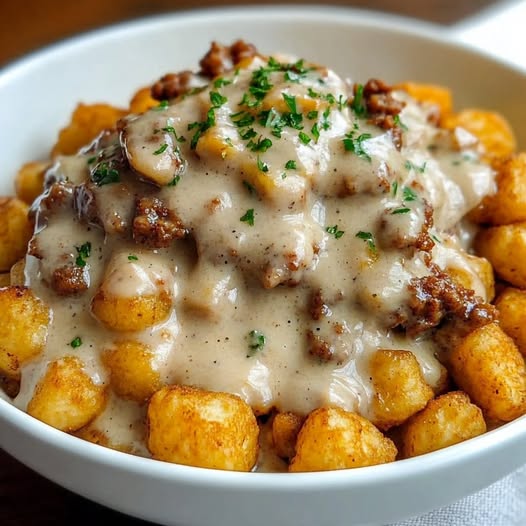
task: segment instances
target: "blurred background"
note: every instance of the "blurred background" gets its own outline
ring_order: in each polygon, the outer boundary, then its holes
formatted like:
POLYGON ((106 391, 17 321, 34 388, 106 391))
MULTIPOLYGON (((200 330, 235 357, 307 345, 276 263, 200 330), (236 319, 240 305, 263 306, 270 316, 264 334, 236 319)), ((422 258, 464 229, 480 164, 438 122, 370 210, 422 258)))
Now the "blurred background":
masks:
POLYGON ((263 0, 258 1, 244 0, 43 0, 26 0, 22 2, 14 0, 0 0, 0 66, 31 51, 60 39, 109 24, 140 17, 171 12, 175 10, 233 5, 259 4, 328 4, 378 10, 444 24, 451 24, 477 12, 490 5, 498 3, 498 0, 332 0, 328 2, 319 0, 263 0))

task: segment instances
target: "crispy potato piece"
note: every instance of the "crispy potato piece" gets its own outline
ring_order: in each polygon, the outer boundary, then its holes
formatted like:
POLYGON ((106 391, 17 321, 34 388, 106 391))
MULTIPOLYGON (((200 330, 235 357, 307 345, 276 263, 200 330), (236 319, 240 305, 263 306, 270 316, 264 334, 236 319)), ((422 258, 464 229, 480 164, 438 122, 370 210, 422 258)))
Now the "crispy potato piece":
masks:
POLYGON ((88 144, 94 139, 104 130, 114 128, 117 121, 126 115, 127 111, 107 104, 92 104, 88 105, 80 103, 73 112, 70 123, 64 128, 59 133, 58 139, 52 150, 51 155, 53 158, 59 155, 71 155, 77 153, 80 148, 88 144))
POLYGON ((83 363, 77 358, 70 355, 49 364, 45 373, 37 385, 26 411, 32 416, 58 429, 68 432, 75 431, 86 425, 103 411, 106 399, 104 386, 96 385, 83 369, 83 363))
POLYGON ((516 140, 513 131, 505 118, 499 113, 477 109, 465 109, 463 111, 446 116, 442 123, 443 127, 453 130, 458 127, 465 129, 478 138, 485 151, 486 156, 489 161, 497 161, 514 153, 516 148, 516 140))
POLYGON ((478 253, 489 260, 492 265, 497 276, 503 279, 513 285, 520 288, 526 288, 526 222, 509 225, 497 226, 479 231, 475 239, 475 248, 478 253))
POLYGON ((511 287, 507 287, 500 293, 495 302, 495 305, 499 312, 499 319, 501 327, 514 341, 522 355, 526 357, 526 325, 525 321, 526 311, 526 291, 521 290, 511 287))
POLYGON ((439 85, 409 82, 405 82, 394 86, 394 89, 403 90, 420 103, 428 104, 432 104, 438 107, 440 111, 441 118, 443 118, 452 112, 453 103, 451 91, 447 88, 439 85))
POLYGON ((50 313, 48 308, 41 300, 36 298, 28 288, 16 286, 0 288, 0 311, 2 315, 2 323, 0 323, 0 373, 11 378, 18 378, 20 365, 27 362, 40 354, 44 347, 47 335, 50 313))
MULTIPOLYGON (((469 262, 483 286, 483 290, 480 292, 481 296, 484 292, 486 301, 491 301, 495 295, 495 281, 492 264, 485 258, 467 254, 463 255, 469 262)), ((450 266, 446 268, 446 272, 456 284, 468 289, 473 289, 479 293, 478 288, 473 274, 463 268, 450 266)))
POLYGON ((115 343, 114 348, 105 350, 102 356, 103 363, 110 369, 110 383, 116 394, 122 398, 144 403, 156 391, 162 387, 160 376, 155 364, 156 355, 150 346, 137 341, 122 341, 115 343))
POLYGON ((372 357, 370 361, 370 373, 375 393, 372 403, 374 415, 372 422, 383 431, 404 422, 412 415, 424 408, 429 400, 434 397, 434 392, 424 379, 420 366, 413 353, 403 350, 396 350, 380 349, 372 357))
POLYGON ((511 338, 504 333, 497 323, 491 323, 477 329, 462 339, 452 350, 448 360, 450 372, 458 386, 467 393, 476 405, 480 407, 489 418, 504 421, 510 421, 526 413, 526 369, 524 360, 511 338))
POLYGON ((292 458, 295 453, 295 447, 298 434, 304 421, 304 418, 296 414, 289 412, 277 413, 272 422, 272 439, 275 451, 282 458, 292 458))
POLYGON ((236 471, 250 471, 257 461, 259 428, 255 417, 249 405, 238 397, 229 393, 211 392, 186 386, 169 386, 161 389, 152 396, 147 411, 148 448, 155 459, 194 466, 236 471))
POLYGON ((498 172, 496 178, 497 192, 484 198, 480 206, 470 213, 470 219, 479 223, 489 223, 493 225, 503 225, 513 223, 526 221, 526 153, 521 153, 503 162, 498 168, 498 172))
POLYGON ((50 163, 46 161, 35 161, 24 164, 19 170, 15 178, 15 188, 17 197, 29 205, 43 192, 44 177, 46 170, 50 167, 50 163))
POLYGON ((119 332, 140 331, 156 324, 166 319, 170 312, 172 305, 172 297, 165 291, 161 291, 156 295, 150 295, 127 297, 117 296, 110 293, 101 288, 92 299, 91 308, 95 317, 108 328, 119 332))
POLYGON ((423 410, 409 419, 407 423, 402 427, 401 437, 403 458, 413 457, 437 450, 469 439, 486 432, 486 426, 481 410, 475 405, 471 403, 469 397, 461 391, 447 393, 435 399, 431 400, 423 410))
POLYGON ((296 445, 296 453, 289 466, 289 471, 294 472, 319 471, 361 467, 394 461, 397 453, 394 443, 383 435, 371 422, 357 414, 338 408, 331 408, 323 407, 315 410, 309 414, 299 433, 296 445))
POLYGON ((129 109, 130 113, 139 114, 143 113, 150 109, 159 105, 159 101, 152 98, 151 93, 151 87, 147 86, 140 89, 134 94, 130 102, 130 107, 129 109))
POLYGON ((11 267, 9 275, 10 279, 10 285, 16 285, 23 286, 25 283, 25 262, 26 264, 25 257, 18 261, 11 267))
POLYGON ((30 222, 28 218, 28 207, 25 203, 18 199, 13 197, 0 197, 0 272, 8 272, 13 264, 25 255, 28 243, 32 235, 32 230, 30 222))

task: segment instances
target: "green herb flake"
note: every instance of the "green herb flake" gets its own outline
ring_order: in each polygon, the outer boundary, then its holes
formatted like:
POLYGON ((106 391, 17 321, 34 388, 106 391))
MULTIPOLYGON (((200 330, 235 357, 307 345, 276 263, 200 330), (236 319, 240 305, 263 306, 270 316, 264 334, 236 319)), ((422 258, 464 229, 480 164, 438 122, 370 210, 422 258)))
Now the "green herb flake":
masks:
POLYGON ((403 214, 410 212, 410 208, 404 207, 403 208, 399 208, 392 211, 391 213, 392 215, 403 214))
POLYGON ((356 88, 355 94, 350 106, 356 116, 361 118, 366 117, 367 113, 367 109, 364 98, 363 94, 364 90, 364 85, 358 84, 356 88))
POLYGON ((300 131, 298 136, 301 142, 306 145, 310 143, 311 142, 311 138, 305 133, 301 131, 300 131))
POLYGON ((227 85, 232 84, 232 81, 221 77, 220 77, 216 79, 215 79, 213 83, 214 87, 217 89, 227 85))
POLYGON ((363 231, 359 231, 355 236, 356 237, 365 241, 366 241, 367 244, 370 251, 376 253, 376 247, 372 233, 363 231))
POLYGON ((393 196, 395 196, 397 195, 398 187, 398 182, 396 181, 394 181, 391 186, 391 191, 393 196))
POLYGON ((90 165, 94 163, 97 159, 97 156, 93 156, 87 159, 87 164, 90 165))
POLYGON ((396 114, 393 119, 395 125, 401 128, 402 130, 407 131, 408 131, 408 127, 401 121, 399 114, 396 114))
POLYGON ((177 175, 166 185, 170 187, 176 187, 179 182, 181 178, 180 175, 177 175))
POLYGON ((165 152, 168 147, 168 145, 167 143, 163 143, 158 149, 153 152, 153 155, 159 155, 165 152))
POLYGON ((330 111, 331 111, 329 107, 327 107, 324 111, 322 115, 322 119, 321 124, 322 129, 326 131, 330 129, 330 123, 329 119, 330 111))
POLYGON ((83 342, 82 343, 82 339, 78 336, 71 341, 69 345, 73 348, 75 349, 81 346, 83 342))
POLYGON ((287 106, 289 109, 291 113, 295 114, 297 113, 296 98, 295 96, 288 95, 287 93, 283 93, 282 95, 285 101, 287 106))
POLYGON ((168 133, 172 133, 173 134, 176 141, 177 142, 181 143, 186 141, 185 137, 181 136, 178 136, 174 127, 172 126, 167 126, 161 129, 161 130, 168 133))
POLYGON ((268 165, 265 163, 258 157, 257 159, 257 163, 258 169, 262 172, 267 173, 269 170, 268 165))
POLYGON ((128 255, 128 260, 131 261, 137 261, 138 259, 139 258, 135 255, 128 255))
POLYGON ((264 347, 266 343, 266 339, 265 335, 261 332, 257 330, 251 330, 248 334, 246 339, 248 344, 249 353, 247 357, 253 356, 256 352, 261 351, 264 347))
POLYGON ((405 164, 404 165, 405 167, 408 171, 413 170, 419 173, 423 173, 425 172, 427 163, 425 161, 422 166, 418 166, 413 163, 410 160, 406 160, 405 164))
POLYGON ((340 230, 339 230, 337 225, 332 226, 326 227, 326 232, 331 235, 332 235, 337 239, 341 238, 344 234, 344 231, 340 230))
POLYGON ((265 152, 271 147, 272 147, 272 141, 269 139, 260 137, 256 143, 252 143, 250 146, 251 151, 260 152, 264 153, 265 152))
POLYGON ((233 123, 236 127, 241 128, 249 126, 253 124, 255 120, 254 116, 247 112, 242 111, 234 114, 231 114, 230 117, 233 123))
POLYGON ((319 112, 316 110, 312 110, 307 113, 307 117, 309 120, 313 120, 318 118, 319 112))
POLYGON ((248 209, 244 215, 240 217, 240 221, 245 222, 250 226, 254 226, 254 209, 248 209))
POLYGON ((211 103, 214 108, 218 108, 226 103, 228 99, 226 97, 215 91, 210 91, 209 95, 210 101, 211 103))
POLYGON ((187 127, 188 131, 195 129, 197 129, 193 136, 191 140, 190 146, 193 151, 196 147, 198 142, 203 133, 215 125, 215 113, 213 107, 208 110, 207 117, 206 121, 189 123, 187 127))
POLYGON ((311 132, 313 136, 316 143, 318 142, 320 134, 317 122, 315 123, 314 123, 311 129, 311 132))
POLYGON ((91 252, 91 244, 90 242, 86 242, 79 247, 76 246, 75 248, 77 252, 77 256, 75 262, 77 266, 81 267, 85 267, 86 265, 86 259, 90 256, 91 252))
POLYGON ((243 180, 242 183, 251 195, 257 195, 257 191, 255 187, 252 184, 245 180, 243 180))
POLYGON ((363 143, 368 140, 372 138, 372 135, 368 133, 361 134, 357 137, 354 136, 354 132, 347 133, 343 141, 345 150, 352 152, 359 157, 371 161, 371 157, 363 147, 363 143))
POLYGON ((431 234, 432 239, 436 242, 438 243, 442 243, 442 242, 437 236, 433 234, 432 236, 431 234))
POLYGON ((296 161, 292 160, 288 160, 285 165, 285 169, 290 169, 294 170, 297 169, 297 165, 296 161))
POLYGON ((409 187, 404 187, 403 190, 403 200, 404 202, 408 202, 415 201, 417 198, 417 194, 409 187))
POLYGON ((164 100, 160 101, 159 105, 153 108, 154 111, 159 111, 166 110, 169 106, 169 101, 167 100, 164 100))
POLYGON ((118 170, 113 167, 113 163, 104 161, 105 162, 98 163, 91 172, 91 176, 93 180, 97 186, 101 186, 117 182, 120 180, 120 175, 118 170))

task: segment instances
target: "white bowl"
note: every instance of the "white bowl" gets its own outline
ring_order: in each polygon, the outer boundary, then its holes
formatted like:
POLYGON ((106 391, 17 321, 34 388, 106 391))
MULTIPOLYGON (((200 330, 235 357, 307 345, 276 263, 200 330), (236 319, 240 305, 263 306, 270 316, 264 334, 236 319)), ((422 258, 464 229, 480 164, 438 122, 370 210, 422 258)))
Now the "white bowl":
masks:
MULTIPOLYGON (((77 101, 104 101, 125 104, 137 87, 150 83, 164 73, 194 66, 213 38, 227 43, 241 37, 256 44, 264 52, 285 51, 326 64, 357 81, 377 76, 388 81, 414 80, 439 83, 452 87, 458 107, 471 106, 496 109, 506 115, 515 128, 520 144, 526 148, 526 74, 447 40, 448 36, 432 26, 350 10, 324 8, 257 8, 186 13, 149 19, 106 29, 53 46, 5 69, 0 76, 0 111, 3 137, 0 143, 0 194, 12 193, 12 178, 22 162, 46 156, 58 130, 66 122, 77 101)), ((97 446, 53 429, 13 407, 8 401, 0 398, 0 446, 33 469, 61 485, 88 498, 128 514, 164 524, 183 526, 261 526, 269 524, 313 526, 387 523, 431 510, 481 489, 526 463, 526 417, 522 418, 462 444, 416 458, 378 466, 334 472, 295 474, 233 473, 174 465, 136 457, 97 446)))

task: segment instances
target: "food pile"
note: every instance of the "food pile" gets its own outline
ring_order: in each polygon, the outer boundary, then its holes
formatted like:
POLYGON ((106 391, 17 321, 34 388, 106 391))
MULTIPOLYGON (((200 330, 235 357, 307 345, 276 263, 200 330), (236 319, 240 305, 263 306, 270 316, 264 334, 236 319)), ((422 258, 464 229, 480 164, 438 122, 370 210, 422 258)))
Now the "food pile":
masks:
POLYGON ((126 110, 103 104, 79 104, 50 154, 50 160, 25 164, 15 178, 17 197, 0 198, 0 306, 6 320, 0 328, 0 382, 13 404, 47 424, 103 446, 179 464, 240 471, 316 471, 368 466, 423 454, 469 439, 526 413, 526 331, 520 321, 526 309, 526 206, 526 154, 517 154, 512 130, 501 115, 477 109, 454 112, 451 93, 444 87, 405 82, 392 86, 374 78, 362 83, 344 79, 328 68, 294 57, 261 55, 254 46, 239 40, 230 46, 213 43, 197 70, 172 73, 136 93, 126 110))

